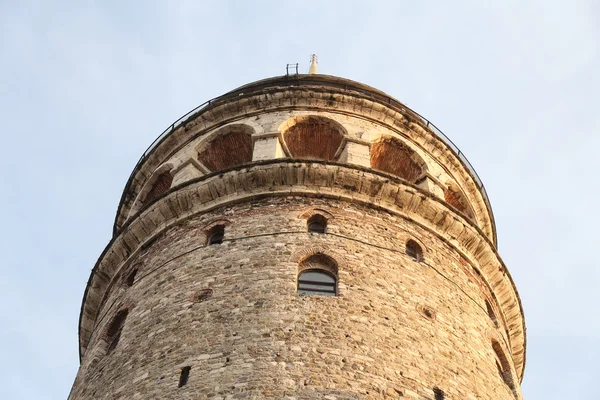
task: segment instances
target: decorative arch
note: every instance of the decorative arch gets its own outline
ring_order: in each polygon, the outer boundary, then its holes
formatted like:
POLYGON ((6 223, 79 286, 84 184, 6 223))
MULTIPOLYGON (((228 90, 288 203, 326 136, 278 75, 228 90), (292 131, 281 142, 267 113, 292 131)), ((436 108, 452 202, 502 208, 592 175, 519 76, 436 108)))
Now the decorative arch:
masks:
POLYGON ((388 136, 382 136, 371 144, 370 158, 371 168, 392 174, 412 183, 415 183, 427 170, 426 164, 422 158, 413 150, 400 140, 396 138, 388 136))
POLYGON ((308 219, 313 216, 316 215, 321 215, 327 219, 328 220, 330 220, 334 218, 333 214, 332 214, 326 210, 319 208, 309 208, 301 213, 298 217, 298 218, 303 219, 308 219))
MULTIPOLYGON (((294 253, 290 256, 289 261, 298 264, 298 272, 301 272, 302 268, 310 268, 310 263, 310 258, 317 255, 322 256, 333 263, 329 271, 337 276, 339 270, 347 269, 347 261, 343 256, 325 247, 319 246, 315 246, 313 247, 308 247, 300 250, 294 253), (309 260, 306 263, 305 260, 309 260)), ((315 262, 315 259, 311 260, 315 262)))
POLYGON ((168 191, 172 185, 173 179, 172 171, 174 167, 172 163, 166 163, 158 167, 147 181, 142 188, 129 212, 129 216, 133 215, 144 206, 150 203, 168 191))
POLYGON ((444 197, 446 202, 471 219, 474 219, 474 212, 462 190, 454 183, 449 180, 446 184, 446 188, 444 191, 444 197))
POLYGON ((142 201, 138 204, 142 206, 150 203, 169 190, 173 181, 173 177, 171 173, 174 164, 166 163, 157 168, 142 190, 138 197, 142 201))
POLYGON ((197 148, 198 152, 198 160, 212 172, 222 170, 246 163, 251 162, 253 150, 252 135, 255 131, 251 126, 244 124, 234 124, 223 127, 215 132, 197 148))
POLYGON ((299 116, 291 118, 285 122, 280 126, 284 146, 291 157, 300 158, 318 159, 333 162, 347 132, 343 126, 334 120, 324 117, 312 116, 299 116))
POLYGON ((308 232, 319 233, 325 233, 327 229, 328 222, 333 218, 333 215, 327 211, 321 209, 315 208, 310 209, 306 210, 300 214, 299 218, 306 220, 307 228, 308 232))
POLYGON ((321 269, 325 270, 329 272, 333 275, 337 277, 338 273, 338 264, 336 260, 332 257, 326 254, 322 253, 315 253, 303 259, 299 262, 299 272, 306 270, 321 269))

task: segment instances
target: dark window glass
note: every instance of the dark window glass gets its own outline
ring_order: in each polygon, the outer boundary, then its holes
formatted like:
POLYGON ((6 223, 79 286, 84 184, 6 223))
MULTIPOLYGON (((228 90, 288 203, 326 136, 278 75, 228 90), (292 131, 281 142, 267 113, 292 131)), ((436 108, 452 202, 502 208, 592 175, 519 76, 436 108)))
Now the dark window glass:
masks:
POLYGON ((298 294, 303 295, 311 295, 336 296, 336 280, 334 276, 322 270, 309 270, 301 273, 298 278, 298 294))

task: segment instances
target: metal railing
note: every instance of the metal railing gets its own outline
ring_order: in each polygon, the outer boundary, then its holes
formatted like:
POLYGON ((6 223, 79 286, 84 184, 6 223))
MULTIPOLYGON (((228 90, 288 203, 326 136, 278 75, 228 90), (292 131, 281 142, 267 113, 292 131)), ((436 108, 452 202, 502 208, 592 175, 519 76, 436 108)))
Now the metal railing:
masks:
POLYGON ((413 117, 423 127, 430 130, 448 145, 470 172, 474 179, 476 185, 483 195, 492 221, 494 220, 491 204, 484 185, 474 168, 456 144, 438 128, 426 118, 397 100, 379 91, 345 79, 339 78, 334 81, 324 79, 325 75, 303 75, 302 78, 297 75, 294 76, 286 76, 260 81, 246 85, 205 102, 186 113, 174 122, 155 139, 141 156, 129 177, 121 198, 114 225, 113 234, 117 232, 117 224, 120 209, 125 198, 127 189, 138 169, 155 147, 174 131, 201 112, 226 101, 244 95, 251 95, 261 93, 268 93, 269 89, 276 90, 282 86, 305 86, 318 85, 359 92, 362 96, 385 104, 413 117))

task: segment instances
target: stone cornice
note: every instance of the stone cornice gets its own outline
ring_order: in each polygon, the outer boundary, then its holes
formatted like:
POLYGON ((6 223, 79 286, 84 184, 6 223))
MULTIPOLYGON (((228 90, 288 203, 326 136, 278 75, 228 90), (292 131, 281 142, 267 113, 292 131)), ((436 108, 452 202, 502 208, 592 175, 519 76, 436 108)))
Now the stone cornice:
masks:
POLYGON ((381 124, 403 136, 439 162, 464 190, 474 211, 478 224, 495 245, 496 241, 495 223, 489 202, 478 186, 474 177, 459 155, 438 136, 430 130, 416 114, 396 101, 394 104, 384 102, 383 93, 365 85, 335 77, 319 77, 318 86, 291 86, 281 79, 269 79, 245 86, 227 94, 189 119, 158 143, 152 151, 136 169, 126 186, 117 213, 114 232, 118 233, 126 221, 130 207, 146 181, 159 166, 164 163, 180 149, 194 139, 207 133, 220 126, 252 116, 282 110, 303 110, 336 113, 355 116, 381 124), (327 83, 334 80, 335 85, 327 83))
POLYGON ((525 325, 521 302, 511 276, 498 254, 494 245, 480 228, 457 212, 445 202, 411 184, 391 175, 360 167, 336 163, 287 159, 279 159, 251 163, 191 180, 173 188, 165 194, 146 206, 129 220, 107 246, 91 273, 82 304, 79 329, 80 347, 80 356, 84 354, 95 326, 102 300, 111 283, 122 267, 135 257, 142 247, 167 228, 191 217, 223 206, 265 197, 290 195, 327 197, 382 209, 410 220, 435 234, 473 262, 496 297, 507 322, 513 360, 518 376, 522 378, 525 361, 525 325))

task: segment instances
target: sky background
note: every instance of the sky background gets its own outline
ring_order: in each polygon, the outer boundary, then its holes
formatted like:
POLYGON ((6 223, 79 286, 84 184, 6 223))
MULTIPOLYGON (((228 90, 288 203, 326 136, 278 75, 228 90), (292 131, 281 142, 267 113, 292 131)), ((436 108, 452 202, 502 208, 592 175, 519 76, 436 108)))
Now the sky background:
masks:
POLYGON ((431 120, 455 142, 471 161, 487 188, 496 219, 500 254, 511 272, 523 302, 527 326, 527 362, 522 389, 526 400, 559 399, 598 400, 600 344, 600 271, 597 260, 598 194, 600 106, 600 3, 596 1, 311 1, 24 1, 0 0, 0 114, 3 155, 0 159, 0 207, 5 211, 0 235, 0 399, 66 399, 78 368, 77 328, 81 300, 91 268, 110 239, 115 212, 127 178, 143 151, 165 128, 193 107, 247 82, 285 73, 285 64, 299 62, 301 71, 307 72, 311 52, 319 56, 319 72, 357 80, 387 92, 431 120))

